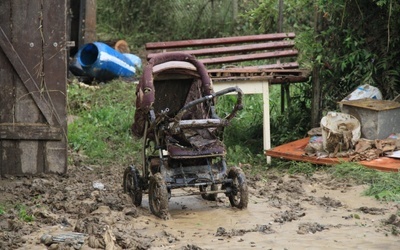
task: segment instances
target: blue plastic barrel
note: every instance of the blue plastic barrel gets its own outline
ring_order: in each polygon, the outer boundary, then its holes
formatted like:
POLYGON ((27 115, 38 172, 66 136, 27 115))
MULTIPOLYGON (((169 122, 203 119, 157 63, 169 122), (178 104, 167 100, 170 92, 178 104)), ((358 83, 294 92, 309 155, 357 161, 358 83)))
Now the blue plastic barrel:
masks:
POLYGON ((123 53, 124 57, 125 56, 132 61, 132 62, 135 66, 137 68, 141 68, 142 66, 142 62, 140 58, 141 57, 139 57, 136 55, 127 53, 123 53))
POLYGON ((108 81, 118 77, 129 78, 135 76, 136 70, 134 63, 128 58, 119 52, 107 45, 98 41, 93 43, 89 43, 83 46, 80 51, 80 55, 78 59, 80 64, 87 75, 91 76, 100 81, 108 81))

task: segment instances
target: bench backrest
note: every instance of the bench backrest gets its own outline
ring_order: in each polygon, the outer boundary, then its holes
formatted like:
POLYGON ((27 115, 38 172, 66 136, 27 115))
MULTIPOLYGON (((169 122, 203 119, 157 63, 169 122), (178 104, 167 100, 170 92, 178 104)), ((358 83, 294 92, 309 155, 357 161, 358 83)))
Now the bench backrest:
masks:
POLYGON ((166 53, 179 51, 194 55, 201 62, 207 67, 209 73, 212 78, 231 77, 261 77, 266 74, 284 75, 286 77, 271 77, 271 83, 294 82, 302 82, 308 80, 308 76, 307 72, 303 70, 299 70, 299 65, 297 61, 298 52, 295 48, 295 33, 276 33, 272 34, 268 34, 244 36, 203 39, 174 41, 156 42, 146 43, 147 59, 149 60, 159 53, 166 53), (238 66, 238 63, 252 61, 252 65, 258 66, 238 66))
POLYGON ((177 51, 183 51, 197 57, 204 65, 221 64, 236 62, 285 57, 295 57, 298 55, 298 51, 294 49, 294 43, 295 33, 278 33, 276 34, 269 34, 245 36, 218 38, 190 40, 146 43, 146 49, 148 52, 147 59, 154 57, 157 53, 177 51))

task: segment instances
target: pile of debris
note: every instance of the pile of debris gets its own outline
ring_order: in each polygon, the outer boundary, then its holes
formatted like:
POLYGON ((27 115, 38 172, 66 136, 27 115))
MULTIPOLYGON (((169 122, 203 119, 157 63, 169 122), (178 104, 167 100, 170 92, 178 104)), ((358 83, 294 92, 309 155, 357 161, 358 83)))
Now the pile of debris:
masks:
POLYGON ((356 142, 354 146, 349 149, 344 151, 338 150, 340 148, 338 146, 335 151, 331 152, 324 150, 323 144, 322 133, 320 128, 314 128, 307 133, 311 136, 308 144, 305 148, 305 155, 313 157, 322 158, 349 158, 349 160, 354 162, 361 161, 370 161, 378 158, 384 156, 391 156, 395 151, 400 150, 400 134, 395 134, 391 135, 386 139, 377 139, 373 140, 361 138, 356 142))
POLYGON ((308 144, 305 148, 305 155, 320 158, 347 158, 351 161, 370 161, 385 156, 400 158, 400 103, 397 101, 382 100, 382 94, 378 88, 366 84, 360 86, 340 102, 339 101, 340 112, 331 111, 321 119, 321 123, 319 128, 314 128, 308 132, 310 139, 308 144))

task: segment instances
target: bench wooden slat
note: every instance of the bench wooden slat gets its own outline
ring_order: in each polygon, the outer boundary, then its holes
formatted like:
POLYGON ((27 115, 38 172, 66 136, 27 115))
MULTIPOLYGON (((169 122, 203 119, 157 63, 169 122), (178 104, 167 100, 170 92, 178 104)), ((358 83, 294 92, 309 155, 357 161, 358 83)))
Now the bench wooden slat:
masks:
POLYGON ((299 66, 298 62, 291 62, 287 63, 279 63, 266 65, 250 66, 245 66, 240 68, 246 69, 250 69, 250 70, 254 68, 259 69, 294 69, 299 68, 299 66))
POLYGON ((236 37, 214 38, 205 39, 189 40, 176 41, 156 42, 150 42, 145 45, 146 50, 163 49, 182 48, 186 47, 205 46, 226 44, 243 43, 249 42, 272 41, 288 39, 292 39, 295 38, 295 33, 284 33, 264 34, 260 35, 240 36, 236 37))
POLYGON ((277 49, 292 48, 294 45, 294 41, 281 41, 279 42, 273 42, 263 43, 251 44, 236 46, 220 47, 212 48, 208 48, 192 50, 173 51, 156 53, 150 53, 146 56, 148 60, 157 55, 161 53, 178 52, 182 52, 190 54, 196 56, 214 55, 234 53, 242 53, 254 51, 267 50, 277 49))
POLYGON ((221 77, 213 77, 213 82, 215 83, 228 82, 232 82, 232 86, 236 84, 234 83, 239 81, 248 83, 256 81, 260 81, 264 82, 266 81, 271 84, 278 84, 296 82, 305 82, 307 81, 309 77, 307 76, 280 76, 268 75, 266 76, 243 76, 221 77))
POLYGON ((286 74, 294 74, 299 75, 297 74, 302 74, 306 71, 299 69, 270 69, 251 67, 253 68, 248 67, 246 68, 237 68, 217 69, 211 69, 207 71, 210 73, 267 73, 286 74))
POLYGON ((277 83, 297 81, 306 81, 308 78, 308 71, 299 69, 261 69, 255 67, 251 68, 245 68, 247 69, 240 68, 214 69, 208 70, 210 77, 215 81, 226 81, 230 79, 235 79, 246 78, 254 80, 255 79, 260 79, 269 80, 270 83, 277 83))
POLYGON ((206 65, 217 64, 229 63, 234 62, 239 62, 264 59, 277 58, 288 57, 297 56, 299 51, 295 50, 284 50, 282 51, 278 51, 262 53, 251 54, 243 55, 229 56, 213 58, 200 58, 199 61, 206 65))

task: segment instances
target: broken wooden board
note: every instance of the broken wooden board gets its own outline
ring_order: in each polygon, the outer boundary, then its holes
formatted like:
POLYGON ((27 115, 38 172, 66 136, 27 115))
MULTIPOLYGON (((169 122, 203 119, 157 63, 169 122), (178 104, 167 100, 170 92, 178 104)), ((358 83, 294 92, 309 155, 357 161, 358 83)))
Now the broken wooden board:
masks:
MULTIPOLYGON (((305 148, 309 142, 309 137, 301 139, 285 144, 276 147, 265 151, 265 155, 277 158, 297 161, 308 162, 315 164, 326 165, 333 165, 349 161, 349 158, 322 158, 307 156, 305 153, 305 148)), ((362 161, 356 162, 366 167, 382 171, 393 171, 395 172, 400 171, 400 159, 398 159, 387 157, 381 157, 375 160, 367 161, 362 161)))

